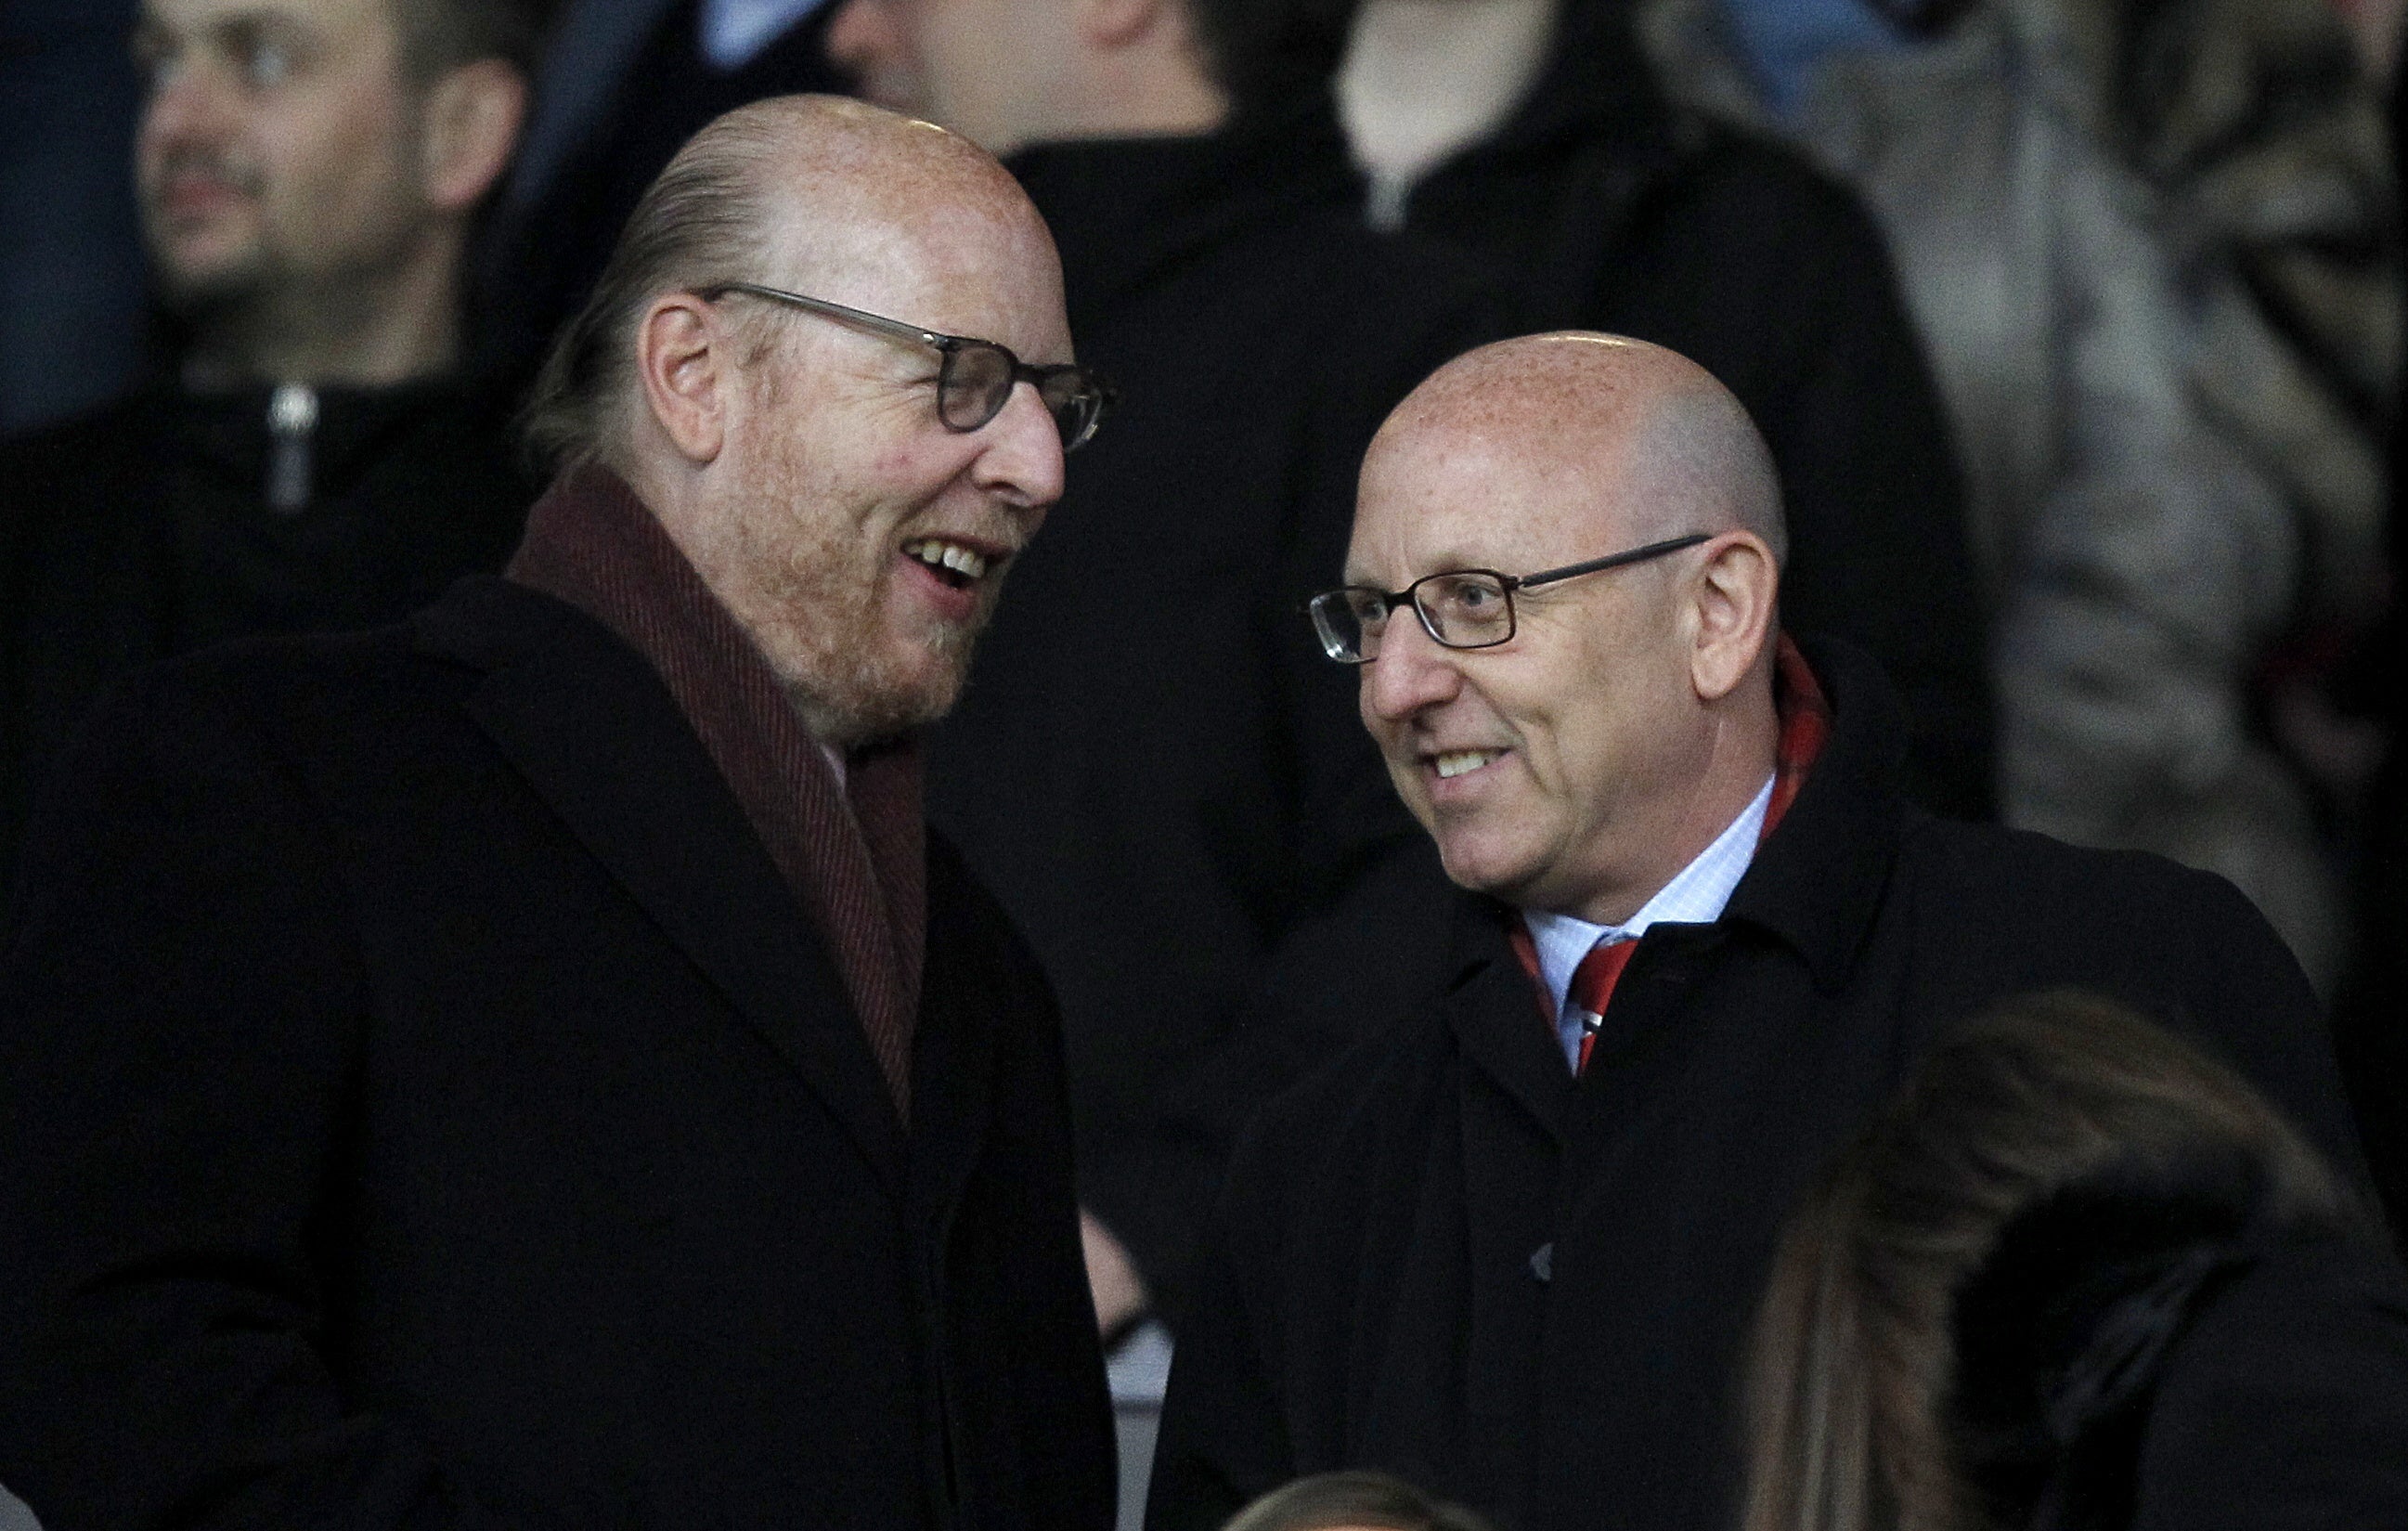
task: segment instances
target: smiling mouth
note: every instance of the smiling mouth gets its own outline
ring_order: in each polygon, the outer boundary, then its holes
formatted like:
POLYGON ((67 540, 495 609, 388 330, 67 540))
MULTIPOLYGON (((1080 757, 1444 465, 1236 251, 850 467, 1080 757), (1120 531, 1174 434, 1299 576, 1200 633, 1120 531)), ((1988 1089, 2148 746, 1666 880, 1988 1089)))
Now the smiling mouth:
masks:
POLYGON ((931 570, 939 580, 955 589, 968 589, 986 576, 991 563, 989 555, 974 548, 941 537, 921 537, 905 543, 901 551, 907 556, 916 560, 931 570))
POLYGON ((1432 757, 1431 765, 1440 780, 1452 780, 1484 766, 1498 758, 1504 751, 1492 750, 1462 750, 1443 752, 1432 757))

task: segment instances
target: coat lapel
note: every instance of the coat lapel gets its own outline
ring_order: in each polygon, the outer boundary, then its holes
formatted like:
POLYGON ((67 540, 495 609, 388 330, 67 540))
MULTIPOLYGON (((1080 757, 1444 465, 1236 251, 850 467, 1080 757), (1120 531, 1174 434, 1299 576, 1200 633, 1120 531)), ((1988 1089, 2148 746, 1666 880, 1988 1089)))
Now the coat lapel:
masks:
POLYGON ((496 580, 466 582, 419 622, 423 644, 490 667, 464 706, 545 803, 842 1122, 892 1194, 902 1196, 906 1143, 892 1101, 832 961, 701 745, 650 667, 608 630, 557 601, 496 580))
POLYGON ((1534 1410, 1535 1359, 1552 1272, 1552 1217, 1573 1082, 1553 1033, 1537 1006, 1532 986, 1505 942, 1495 905, 1466 899, 1458 926, 1459 950, 1473 956, 1441 1002, 1464 1059, 1461 1109, 1463 1194, 1470 1265, 1469 1322, 1463 1341, 1469 1402, 1475 1417, 1515 1423, 1507 1433, 1515 1434, 1534 1410))
POLYGON ((1562 1127, 1573 1083, 1555 1038, 1538 1009, 1531 985, 1512 955, 1496 920, 1496 908, 1485 901, 1466 898, 1457 914, 1455 976, 1440 1002, 1467 1060, 1514 1102, 1560 1147, 1562 1127))
POLYGON ((984 966, 974 971, 965 959, 986 945, 970 938, 978 916, 966 907, 965 875, 953 855, 933 843, 928 861, 928 940, 912 1066, 912 1113, 911 1170, 920 1204, 950 1216, 983 1148, 993 1107, 998 1017, 1010 996, 995 994, 996 969, 984 966))

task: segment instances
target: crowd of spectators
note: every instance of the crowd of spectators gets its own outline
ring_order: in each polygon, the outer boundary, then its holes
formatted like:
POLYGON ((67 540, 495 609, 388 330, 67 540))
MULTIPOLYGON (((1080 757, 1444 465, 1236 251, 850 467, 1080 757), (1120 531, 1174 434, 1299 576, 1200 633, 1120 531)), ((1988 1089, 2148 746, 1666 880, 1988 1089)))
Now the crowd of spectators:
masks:
POLYGON ((2272 923, 2328 1005, 2375 1183, 2408 1216, 2408 751, 2396 462, 2403 301, 2394 7, 2380 0, 88 0, 12 9, 0 64, 0 889, 93 703, 136 669, 226 640, 378 627, 509 561, 544 479, 517 425, 552 337, 580 313, 645 189, 697 129, 745 102, 798 93, 850 93, 951 128, 1003 161, 1054 233, 1077 356, 1114 385, 1113 412, 1016 571, 957 708, 927 738, 926 808, 1036 951, 1061 1007, 1086 1266, 1140 1501, 1163 1356, 1182 1326, 1225 1160, 1266 1099, 1362 1036, 1374 1009, 1444 948, 1422 916, 1446 886, 1300 609, 1345 561, 1362 459, 1383 421, 1434 367, 1489 340, 1548 329, 1603 330, 1679 351, 1725 383, 1763 434, 1785 507, 1781 625, 1868 654, 1902 698, 1903 796, 1940 814, 2160 856, 2228 878, 2272 923), (1409 952, 1297 959, 1366 908, 1409 952))

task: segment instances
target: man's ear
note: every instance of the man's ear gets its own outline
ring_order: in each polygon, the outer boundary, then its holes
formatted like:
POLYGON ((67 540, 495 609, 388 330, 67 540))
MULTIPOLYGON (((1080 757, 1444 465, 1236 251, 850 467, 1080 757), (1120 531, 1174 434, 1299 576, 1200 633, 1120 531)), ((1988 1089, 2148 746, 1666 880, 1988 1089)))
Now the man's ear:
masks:
POLYGON ((712 306, 690 293, 668 293, 652 300, 636 330, 634 355, 643 396, 651 414, 677 452, 697 468, 715 460, 724 446, 734 338, 712 306))
POLYGON ((1179 9, 1180 0, 1071 0, 1074 9, 1074 24, 1081 40, 1093 47, 1109 50, 1124 47, 1140 38, 1166 18, 1165 11, 1176 11, 1183 21, 1184 11, 1179 9))
POLYGON ((428 89, 423 106, 422 187, 429 205, 446 212, 466 212, 481 200, 505 172, 516 149, 528 107, 528 85, 521 72, 498 59, 477 60, 446 72, 428 89))
POLYGON ((1756 533, 1742 530, 1722 534, 1706 547, 1707 556, 1693 588, 1696 619, 1691 657, 1693 683, 1701 700, 1714 701, 1730 693, 1747 676, 1769 643, 1775 619, 1778 568, 1769 546, 1756 533))

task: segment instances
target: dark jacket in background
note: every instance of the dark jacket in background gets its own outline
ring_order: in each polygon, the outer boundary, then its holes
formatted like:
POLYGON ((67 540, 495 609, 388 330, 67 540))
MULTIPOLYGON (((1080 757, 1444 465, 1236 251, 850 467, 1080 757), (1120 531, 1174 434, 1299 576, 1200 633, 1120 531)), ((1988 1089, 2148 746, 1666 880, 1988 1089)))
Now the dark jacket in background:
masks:
POLYGON ((100 1525, 1105 1531, 1113 1507, 1109 1409, 1077 1239, 1058 1037, 1043 980, 995 906, 933 842, 908 1139, 828 950, 655 670, 603 625, 548 595, 480 579, 402 628, 222 648, 144 678, 101 717, 69 763, 75 787, 36 831, 0 975, 0 1476, 55 1531, 100 1525))
POLYGON ((1360 1043, 1267 1110, 1235 1157, 1173 1368, 1149 1508, 1154 1531, 1213 1527, 1251 1496, 1295 1475, 1352 1467, 1384 1468, 1496 1517, 1510 1531, 1722 1531, 1735 1512, 1738 1364, 1780 1229, 1814 1168, 1885 1098, 1936 1031, 1997 998, 2034 989, 2080 985, 2119 999, 2210 1047, 2258 1084, 2340 1165, 2359 1165, 2313 994, 2281 942, 2228 883, 2141 854, 2077 851, 2032 835, 1940 821, 1906 805, 1895 782, 1904 727, 1894 693, 1861 653, 1809 641, 1805 651, 1837 714, 1830 740, 1717 923, 1652 928, 1618 984, 1596 1064, 1575 1083, 1507 938, 1503 906, 1447 888, 1430 869, 1415 886, 1386 888, 1377 930, 1334 921, 1315 962, 1300 937, 1263 1025, 1270 1035, 1353 1028, 1360 1043))
POLYGON ((1120 408, 1069 464, 1066 494, 1020 560, 960 705, 931 742, 929 808, 1032 940, 1062 1000, 1083 1200, 1122 1241, 1174 1317, 1178 1289, 1232 1123, 1264 1098, 1237 1079, 1200 1100, 1193 1084, 1270 952, 1300 913, 1329 898, 1372 846, 1414 833, 1354 712, 1355 675, 1322 656, 1300 608, 1304 595, 1340 581, 1362 452, 1388 409, 1443 360, 1498 333, 1484 300, 1453 273, 1363 231, 1350 214, 1354 180, 1332 111, 1322 99, 1213 136, 1052 144, 1010 162, 1055 235, 1079 356, 1118 384, 1120 408))
POLYGON ((441 381, 375 391, 319 390, 317 427, 307 437, 310 495, 297 513, 272 510, 266 494, 273 451, 267 389, 205 396, 161 386, 0 448, 0 894, 3 897, 31 803, 102 689, 139 666, 233 637, 361 628, 396 621, 431 601, 464 573, 499 571, 515 545, 533 490, 512 456, 503 402, 490 391, 441 381))
POLYGON ((641 194, 688 138, 721 114, 766 96, 843 90, 848 82, 824 53, 826 29, 842 0, 825 0, 735 69, 720 69, 701 50, 699 0, 568 0, 552 30, 538 74, 533 114, 513 169, 480 236, 473 285, 480 363, 501 374, 530 379, 557 331, 581 309, 641 194))
POLYGON ((1461 151, 1414 185, 1405 213, 1407 231, 1492 262, 1522 301, 1522 329, 1581 327, 1626 334, 1672 348, 1715 374, 1744 404, 1766 437, 1784 481, 1792 550, 1783 582, 1784 622, 1794 632, 1842 637, 1869 651, 1896 680, 1909 706, 1913 749, 1905 787, 1923 805, 1959 817, 1988 818, 1993 797, 1986 622, 1964 524, 1963 489, 1943 409, 1875 226, 1852 196, 1789 151, 1679 112, 1662 100, 1629 34, 1621 0, 1565 0, 1551 65, 1499 133, 1461 151))

